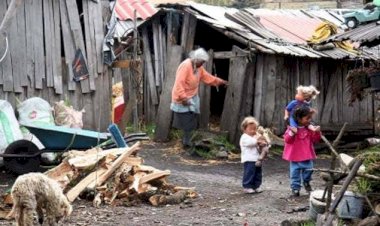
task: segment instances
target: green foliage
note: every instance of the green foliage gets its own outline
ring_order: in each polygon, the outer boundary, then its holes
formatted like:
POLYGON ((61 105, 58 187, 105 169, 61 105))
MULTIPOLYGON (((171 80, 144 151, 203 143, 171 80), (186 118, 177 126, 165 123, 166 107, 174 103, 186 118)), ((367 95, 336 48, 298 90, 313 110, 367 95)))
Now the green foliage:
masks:
POLYGON ((215 156, 214 152, 202 149, 196 148, 194 148, 194 152, 199 156, 205 159, 211 159, 215 158, 215 156))
MULTIPOLYGON (((358 155, 358 159, 359 158, 363 159, 363 163, 366 168, 366 173, 374 175, 380 175, 380 146, 379 145, 375 146, 362 150, 362 154, 358 155)), ((360 193, 361 190, 364 195, 366 193, 378 191, 380 190, 380 182, 373 180, 365 178, 360 178, 359 182, 357 185, 357 189, 360 193)))
POLYGON ((355 192, 362 194, 366 194, 371 191, 371 185, 370 181, 366 178, 359 178, 355 188, 355 192))
POLYGON ((152 123, 148 124, 144 124, 140 127, 143 127, 140 129, 144 132, 151 138, 154 136, 156 125, 152 123))
POLYGON ((308 221, 300 223, 300 226, 314 226, 317 224, 313 221, 311 220, 309 221, 308 221))
POLYGON ((125 129, 125 132, 128 134, 137 132, 133 125, 133 124, 128 123, 125 129))
POLYGON ((228 151, 235 152, 237 151, 237 148, 233 144, 229 142, 226 136, 220 135, 215 138, 216 143, 218 143, 222 145, 227 148, 228 151))
POLYGON ((270 149, 269 154, 270 152, 270 156, 282 156, 283 150, 283 148, 278 146, 272 146, 270 149))
POLYGON ((171 129, 169 135, 169 139, 171 140, 175 140, 182 139, 183 133, 181 130, 175 129, 171 129))

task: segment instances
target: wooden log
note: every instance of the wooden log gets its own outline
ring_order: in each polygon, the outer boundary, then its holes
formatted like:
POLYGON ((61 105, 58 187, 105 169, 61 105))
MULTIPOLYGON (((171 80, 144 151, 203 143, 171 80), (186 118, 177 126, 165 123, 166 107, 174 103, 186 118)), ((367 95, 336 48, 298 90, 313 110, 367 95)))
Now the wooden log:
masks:
POLYGON ((125 160, 125 159, 139 150, 140 150, 140 142, 137 142, 132 146, 112 163, 111 165, 104 174, 101 175, 98 179, 87 186, 89 189, 93 189, 97 186, 99 186, 103 184, 111 175, 125 160))
POLYGON ((171 91, 174 85, 177 67, 181 63, 182 57, 182 47, 177 45, 173 45, 168 55, 167 71, 163 90, 160 96, 160 102, 156 118, 156 128, 155 135, 154 139, 160 141, 167 141, 170 130, 172 118, 172 113, 169 107, 171 102, 171 91))
POLYGON ((130 181, 129 178, 132 177, 130 173, 132 169, 132 166, 124 162, 121 165, 117 170, 115 174, 114 181, 114 187, 113 191, 114 193, 123 191, 126 187, 127 188, 129 183, 127 182, 134 182, 132 181, 134 180, 130 181))
POLYGON ((182 202, 186 199, 191 195, 192 190, 181 190, 171 195, 154 195, 149 198, 150 203, 154 206, 157 206, 171 204, 178 204, 182 202))
POLYGON ((139 182, 141 184, 147 183, 153 180, 154 180, 167 176, 169 176, 171 172, 169 171, 171 170, 166 170, 164 171, 154 172, 146 175, 141 178, 139 182))
POLYGON ((138 165, 134 167, 134 172, 141 172, 141 171, 150 173, 151 172, 155 172, 160 171, 160 170, 154 167, 146 165, 138 165))
POLYGON ((95 208, 99 208, 102 202, 102 193, 99 192, 98 195, 97 193, 93 201, 93 205, 95 208))
POLYGON ((67 161, 69 164, 77 169, 84 169, 94 165, 107 155, 111 155, 115 158, 119 155, 120 155, 129 150, 129 146, 124 148, 118 148, 110 149, 102 151, 97 151, 96 148, 92 149, 90 149, 90 151, 85 154, 81 154, 80 156, 76 157, 69 158, 67 161))
POLYGON ((59 182, 62 188, 65 188, 70 182, 71 181, 77 177, 75 170, 68 162, 68 161, 65 160, 57 166, 45 172, 44 174, 58 182, 59 182))
POLYGON ((93 172, 86 177, 82 180, 75 186, 67 192, 66 196, 69 201, 72 202, 79 196, 82 191, 86 189, 86 187, 94 181, 95 181, 106 172, 108 171, 108 169, 102 168, 99 169, 93 172))

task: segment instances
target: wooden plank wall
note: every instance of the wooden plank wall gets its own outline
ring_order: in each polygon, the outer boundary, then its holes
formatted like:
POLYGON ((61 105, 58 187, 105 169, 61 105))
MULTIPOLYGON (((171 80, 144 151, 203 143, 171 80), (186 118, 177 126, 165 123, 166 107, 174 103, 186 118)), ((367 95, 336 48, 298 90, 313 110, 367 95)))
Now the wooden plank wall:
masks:
MULTIPOLYGON (((0 63, 0 98, 8 100, 15 108, 17 102, 31 97, 38 96, 48 101, 52 106, 57 100, 68 99, 75 109, 85 109, 84 120, 84 127, 88 129, 99 129, 104 130, 110 122, 111 98, 111 75, 106 67, 103 67, 102 48, 104 33, 102 4, 89 0, 77 1, 83 6, 78 6, 76 0, 24 0, 17 12, 17 16, 12 20, 12 24, 8 32, 9 50, 4 61, 0 63), (90 74, 89 79, 77 83, 72 80, 72 64, 77 47, 81 49, 86 59, 90 74), (83 12, 78 11, 83 8, 83 12)), ((0 1, 0 20, 2 19, 10 1, 0 1)))
MULTIPOLYGON (((368 96, 365 100, 350 107, 347 103, 348 96, 345 79, 350 63, 346 61, 334 61, 330 59, 314 59, 258 53, 251 56, 251 61, 247 61, 249 57, 242 57, 230 56, 230 65, 229 80, 224 107, 220 120, 222 129, 230 131, 229 136, 230 141, 236 143, 240 133, 238 126, 245 116, 252 115, 257 118, 263 126, 273 128, 276 134, 280 134, 284 132, 286 125, 284 119, 284 109, 288 102, 295 97, 297 85, 315 85, 321 92, 317 99, 312 101, 312 106, 317 109, 318 113, 315 118, 315 122, 321 125, 323 130, 337 133, 345 121, 349 123, 347 131, 359 133, 369 133, 374 132, 374 109, 372 96, 368 96)), ((194 20, 188 13, 182 15, 171 12, 164 17, 151 19, 152 23, 146 23, 142 30, 145 63, 144 72, 144 118, 147 123, 154 122, 162 124, 162 119, 169 120, 170 116, 161 115, 164 108, 169 109, 168 94, 166 90, 172 87, 165 87, 165 78, 169 70, 174 73, 167 63, 163 63, 166 54, 170 52, 173 45, 181 45, 186 56, 193 47, 196 28, 194 20), (183 17, 182 24, 176 24, 175 16, 183 17), (163 96, 167 96, 164 103, 159 99, 163 96), (194 25, 191 30, 189 30, 189 24, 194 25), (180 29, 181 35, 177 34, 180 29), (160 107, 159 113, 155 114, 160 107)), ((201 119, 200 126, 207 129, 208 118, 205 114, 201 119)), ((166 122, 164 127, 156 129, 156 131, 164 131, 165 139, 168 132, 166 122)), ((203 110, 207 107, 208 98, 200 98, 207 101, 201 104, 203 110)), ((200 95, 206 95, 205 90, 201 86, 200 95)), ((221 52, 215 52, 214 57, 219 58, 221 52)), ((207 49, 213 50, 211 46, 201 46, 207 49)), ((223 56, 227 56, 227 53, 234 55, 232 52, 224 52, 223 56)), ((165 110, 165 114, 171 113, 165 110)), ((163 136, 159 140, 165 140, 163 136)), ((202 111, 207 113, 207 109, 202 111)))
POLYGON ((346 90, 347 84, 345 80, 349 67, 349 63, 342 61, 321 60, 304 58, 298 58, 283 56, 278 56, 263 54, 256 55, 256 82, 254 100, 254 108, 251 113, 259 120, 262 125, 269 127, 274 128, 277 134, 281 134, 285 128, 285 123, 283 119, 284 112, 284 108, 288 102, 294 98, 297 85, 315 85, 321 92, 317 99, 312 101, 312 106, 317 109, 318 113, 315 117, 315 122, 321 125, 323 130, 329 132, 338 132, 345 121, 349 123, 347 131, 354 133, 363 134, 374 132, 374 114, 373 99, 372 95, 368 95, 363 101, 354 103, 352 107, 348 105, 348 99, 349 95, 346 90))

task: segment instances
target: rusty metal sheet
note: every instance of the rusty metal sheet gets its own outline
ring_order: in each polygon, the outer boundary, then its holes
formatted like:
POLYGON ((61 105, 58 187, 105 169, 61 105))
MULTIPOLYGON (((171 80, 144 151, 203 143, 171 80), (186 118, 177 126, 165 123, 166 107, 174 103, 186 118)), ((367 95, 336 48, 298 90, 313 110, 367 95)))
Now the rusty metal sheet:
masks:
POLYGON ((133 20, 134 18, 134 12, 136 9, 136 18, 144 20, 150 17, 159 11, 148 1, 146 0, 116 0, 115 11, 117 18, 121 20, 133 20))

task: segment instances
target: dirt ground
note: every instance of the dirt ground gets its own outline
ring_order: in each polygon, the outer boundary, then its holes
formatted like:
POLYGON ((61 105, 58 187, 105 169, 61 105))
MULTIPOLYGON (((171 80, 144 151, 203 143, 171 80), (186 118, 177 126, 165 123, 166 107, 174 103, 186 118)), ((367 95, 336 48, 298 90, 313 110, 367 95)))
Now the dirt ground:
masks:
MULTIPOLYGON (((308 195, 303 189, 299 198, 290 198, 290 194, 288 174, 288 163, 284 161, 277 155, 264 162, 262 193, 253 195, 243 194, 241 186, 242 166, 240 159, 219 161, 204 160, 190 156, 186 151, 173 149, 173 144, 153 144, 145 144, 143 150, 139 152, 139 156, 143 157, 146 164, 163 170, 168 169, 172 171, 168 179, 170 183, 178 186, 195 187, 199 196, 189 202, 177 205, 171 205, 160 207, 154 207, 148 204, 141 204, 130 207, 118 206, 114 207, 103 205, 99 208, 92 207, 92 202, 84 200, 77 200, 73 203, 74 207, 74 212, 69 218, 65 220, 64 225, 183 225, 241 225, 245 223, 249 225, 279 225, 285 219, 308 219, 308 199, 308 195), (301 211, 291 212, 298 207, 301 211)), ((15 177, 2 170, 0 174, 0 190, 1 194, 11 187, 15 177)), ((316 172, 312 184, 315 189, 323 189, 323 183, 316 172)), ((319 159, 316 163, 316 167, 328 167, 328 161, 319 159)), ((0 225, 12 225, 11 222, 0 220, 0 225)))

